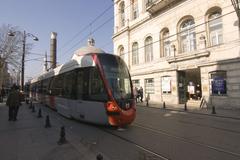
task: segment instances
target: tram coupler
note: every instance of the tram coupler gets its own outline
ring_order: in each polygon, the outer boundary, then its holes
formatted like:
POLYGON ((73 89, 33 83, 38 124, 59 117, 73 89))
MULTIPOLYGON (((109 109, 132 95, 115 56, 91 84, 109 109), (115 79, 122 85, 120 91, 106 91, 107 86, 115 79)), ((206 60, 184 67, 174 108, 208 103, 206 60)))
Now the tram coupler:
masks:
POLYGON ((216 114, 215 106, 213 104, 212 109, 212 114, 216 114))
POLYGON ((42 116, 41 108, 39 108, 38 112, 38 116, 36 117, 41 118, 42 116))
POLYGON ((51 126, 50 122, 49 115, 47 115, 46 118, 45 128, 50 128, 51 126))
POLYGON ((185 103, 184 106, 184 110, 187 111, 187 103, 185 103))
POLYGON ((60 132, 60 138, 58 142, 58 145, 61 145, 67 143, 67 141, 65 137, 65 128, 66 127, 62 126, 60 132))
POLYGON ((96 156, 96 160, 103 160, 103 156, 100 154, 99 154, 96 156))

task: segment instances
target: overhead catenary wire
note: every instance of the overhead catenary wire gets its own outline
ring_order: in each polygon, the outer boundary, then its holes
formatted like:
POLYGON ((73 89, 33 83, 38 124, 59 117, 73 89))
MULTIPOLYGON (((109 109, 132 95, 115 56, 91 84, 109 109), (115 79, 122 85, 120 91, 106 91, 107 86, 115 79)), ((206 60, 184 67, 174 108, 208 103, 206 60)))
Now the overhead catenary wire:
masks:
POLYGON ((75 34, 72 38, 65 43, 63 45, 59 50, 60 50, 64 48, 70 43, 84 31, 90 27, 108 11, 112 8, 114 4, 112 4, 107 8, 100 14, 95 18, 81 30, 75 34))
MULTIPOLYGON (((92 28, 92 25, 109 10, 114 6, 114 4, 118 3, 116 2, 115 2, 105 10, 104 11, 103 13, 98 16, 92 21, 85 26, 84 29, 77 33, 74 37, 75 38, 72 38, 71 41, 72 43, 72 39, 75 39, 78 35, 90 27, 92 28)), ((117 13, 105 21, 97 27, 91 31, 91 35, 92 34, 99 30, 100 29, 109 22, 115 18, 113 17, 115 17, 120 13, 117 13)), ((67 50, 62 53, 61 56, 66 54, 71 50, 78 45, 79 45, 79 43, 85 40, 87 39, 85 38, 89 38, 89 34, 86 35, 86 36, 73 45, 67 50)), ((132 3, 129 3, 131 4, 127 6, 123 9, 126 9, 132 5, 132 3)), ((65 48, 66 43, 64 46, 65 48)), ((70 42, 69 40, 69 42, 68 45, 70 42)), ((63 48, 62 46, 61 49, 63 48)))

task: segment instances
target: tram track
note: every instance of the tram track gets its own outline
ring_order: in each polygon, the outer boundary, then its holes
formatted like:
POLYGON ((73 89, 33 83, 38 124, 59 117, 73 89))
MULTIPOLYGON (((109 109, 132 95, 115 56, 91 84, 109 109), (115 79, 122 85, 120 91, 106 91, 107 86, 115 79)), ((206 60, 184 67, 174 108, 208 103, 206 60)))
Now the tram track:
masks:
MULTIPOLYGON (((153 133, 160 134, 167 137, 175 139, 184 143, 188 143, 190 144, 199 146, 222 153, 236 157, 240 159, 240 154, 233 151, 227 150, 223 148, 203 143, 187 138, 175 135, 167 131, 153 128, 154 127, 145 126, 136 122, 134 122, 131 126, 134 128, 139 128, 144 130, 149 131, 153 133)), ((165 156, 168 154, 163 155, 162 153, 159 153, 150 148, 143 145, 131 139, 125 137, 120 134, 118 134, 122 132, 117 132, 117 130, 113 130, 105 127, 93 126, 108 134, 135 146, 137 148, 141 150, 145 153, 149 154, 149 156, 155 157, 150 159, 154 159, 169 160, 172 158, 165 156)), ((56 117, 56 120, 61 121, 57 115, 53 115, 56 117)))
POLYGON ((210 145, 196 141, 195 141, 191 139, 175 135, 169 132, 163 130, 155 129, 150 127, 144 126, 140 124, 135 122, 132 126, 147 130, 155 133, 164 135, 165 136, 179 140, 185 143, 188 143, 200 146, 213 150, 215 150, 215 151, 227 154, 240 158, 240 153, 238 153, 224 149, 225 148, 222 148, 210 145))
POLYGON ((123 137, 119 135, 115 134, 109 130, 100 128, 101 130, 109 134, 111 134, 111 135, 116 137, 122 140, 132 144, 136 146, 138 148, 157 157, 162 159, 163 160, 169 160, 171 159, 161 154, 151 150, 152 149, 149 149, 141 145, 140 145, 133 141, 129 139, 123 137))

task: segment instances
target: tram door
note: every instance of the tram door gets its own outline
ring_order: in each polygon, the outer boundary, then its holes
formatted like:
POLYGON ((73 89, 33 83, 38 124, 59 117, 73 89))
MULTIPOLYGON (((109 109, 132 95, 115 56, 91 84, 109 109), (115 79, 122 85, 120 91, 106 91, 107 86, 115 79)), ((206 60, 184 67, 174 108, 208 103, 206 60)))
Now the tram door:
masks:
POLYGON ((178 71, 178 91, 179 103, 182 104, 186 103, 187 99, 186 93, 187 94, 186 78, 186 73, 183 71, 178 71))

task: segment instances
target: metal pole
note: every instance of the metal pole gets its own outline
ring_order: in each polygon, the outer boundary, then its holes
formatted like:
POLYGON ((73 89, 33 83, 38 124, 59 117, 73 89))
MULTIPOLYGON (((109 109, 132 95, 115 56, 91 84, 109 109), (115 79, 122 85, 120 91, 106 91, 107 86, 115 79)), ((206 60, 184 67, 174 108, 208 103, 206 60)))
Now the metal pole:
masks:
POLYGON ((23 47, 22 62, 22 67, 21 82, 21 89, 23 92, 24 88, 24 67, 25 55, 25 51, 26 37, 26 33, 24 30, 23 35, 23 47))

